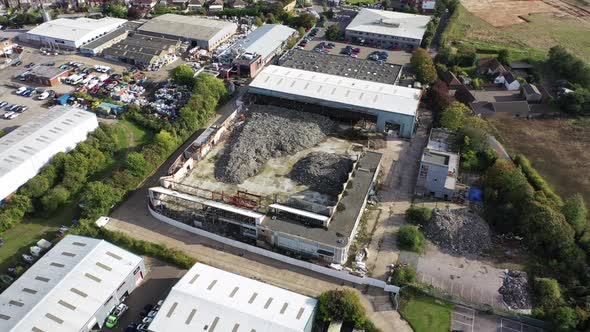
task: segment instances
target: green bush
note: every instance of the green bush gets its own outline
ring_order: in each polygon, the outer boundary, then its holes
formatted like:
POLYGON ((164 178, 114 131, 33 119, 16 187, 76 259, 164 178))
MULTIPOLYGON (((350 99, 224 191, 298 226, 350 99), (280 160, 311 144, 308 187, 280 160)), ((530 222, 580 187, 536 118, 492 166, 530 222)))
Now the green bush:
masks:
POLYGON ((420 253, 424 251, 426 245, 424 236, 420 230, 416 226, 410 225, 402 225, 399 230, 397 241, 400 248, 407 250, 414 251, 420 253))
POLYGON ((411 224, 423 226, 431 220, 432 216, 432 209, 425 207, 419 207, 412 205, 405 211, 406 220, 411 224))
POLYGON ((549 311, 560 306, 563 302, 561 291, 561 289, 556 279, 549 278, 534 278, 534 290, 535 300, 536 306, 541 308, 548 312, 549 311))
POLYGON ((328 290, 318 296, 318 312, 316 318, 317 320, 326 322, 333 321, 340 321, 353 323, 355 328, 375 332, 379 331, 367 317, 366 312, 357 295, 354 291, 347 289, 328 290))
POLYGON ((416 275, 417 277, 416 271, 411 265, 407 265, 405 266, 396 266, 396 267, 392 275, 392 284, 398 286, 403 286, 412 284, 416 282, 416 275))
POLYGON ((521 154, 517 154, 514 158, 514 162, 519 166, 520 166, 523 172, 526 176, 529 182, 535 190, 541 190, 545 195, 555 206, 559 206, 563 205, 563 201, 561 199, 553 190, 550 186, 545 180, 532 166, 529 160, 525 156, 521 154))

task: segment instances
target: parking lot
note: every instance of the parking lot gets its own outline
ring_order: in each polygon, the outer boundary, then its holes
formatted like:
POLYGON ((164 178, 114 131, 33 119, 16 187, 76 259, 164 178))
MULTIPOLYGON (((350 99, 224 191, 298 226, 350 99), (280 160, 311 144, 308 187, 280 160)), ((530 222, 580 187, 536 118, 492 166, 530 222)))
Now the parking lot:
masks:
MULTIPOLYGON (((410 63, 411 53, 404 51, 396 51, 386 50, 364 46, 353 45, 354 48, 359 48, 358 58, 362 59, 366 59, 372 53, 376 51, 384 51, 390 55, 386 61, 388 63, 403 65, 406 65, 410 63)), ((307 43, 307 45, 303 48, 308 51, 312 51, 315 47, 317 45, 322 42, 327 43, 329 42, 335 44, 334 48, 330 50, 330 54, 340 56, 346 56, 348 55, 340 54, 341 50, 350 44, 347 44, 342 42, 328 41, 325 37, 324 33, 324 29, 320 29, 318 33, 314 39, 307 43)))
POLYGON ((495 315, 484 314, 473 309, 457 305, 452 312, 452 331, 475 332, 540 332, 544 331, 543 329, 495 315))
POLYGON ((148 273, 143 283, 129 296, 125 302, 129 307, 128 311, 123 315, 114 329, 103 328, 102 331, 124 331, 127 326, 132 323, 140 323, 142 319, 140 313, 144 312, 144 307, 149 304, 156 305, 158 301, 164 299, 173 286, 187 271, 180 269, 158 260, 148 257, 144 257, 148 273))

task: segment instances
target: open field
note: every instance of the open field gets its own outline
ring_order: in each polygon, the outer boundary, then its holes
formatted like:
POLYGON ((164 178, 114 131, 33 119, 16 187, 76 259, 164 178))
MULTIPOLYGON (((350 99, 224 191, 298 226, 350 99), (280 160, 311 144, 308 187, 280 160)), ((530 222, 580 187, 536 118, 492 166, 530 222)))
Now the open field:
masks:
POLYGON ((402 303, 400 312, 403 318, 407 320, 415 332, 443 332, 450 331, 451 321, 452 304, 418 293, 411 293, 405 299, 403 294, 402 297, 402 303))
MULTIPOLYGON (((498 50, 504 48, 510 49, 513 61, 524 58, 543 59, 547 50, 553 46, 560 44, 578 56, 590 62, 590 39, 586 37, 590 32, 590 22, 564 15, 553 13, 538 13, 522 15, 526 20, 521 23, 496 27, 485 20, 470 12, 464 6, 458 6, 444 34, 446 42, 464 43, 480 49, 498 50)), ((497 9, 489 9, 489 12, 493 12, 497 9)))
POLYGON ((525 120, 521 121, 497 117, 490 120, 499 132, 502 140, 510 153, 522 153, 530 160, 532 164, 547 180, 553 187, 558 194, 565 198, 574 193, 579 192, 584 196, 586 203, 590 205, 590 174, 587 169, 590 164, 590 120, 525 120))
POLYGON ((493 0, 489 1, 473 0, 462 0, 461 3, 469 12, 484 20, 494 27, 499 27, 508 26, 525 22, 520 16, 526 16, 532 13, 558 13, 557 8, 551 6, 540 0, 526 1, 519 1, 493 0))

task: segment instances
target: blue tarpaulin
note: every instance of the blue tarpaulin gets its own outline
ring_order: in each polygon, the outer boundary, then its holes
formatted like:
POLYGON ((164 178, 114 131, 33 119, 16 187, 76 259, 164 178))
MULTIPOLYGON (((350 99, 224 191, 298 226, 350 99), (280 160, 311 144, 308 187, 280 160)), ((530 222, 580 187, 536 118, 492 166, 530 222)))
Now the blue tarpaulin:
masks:
POLYGON ((470 187, 468 195, 468 199, 469 201, 482 202, 483 200, 483 190, 482 188, 471 186, 473 187, 470 187))
POLYGON ((57 98, 57 102, 61 105, 67 105, 68 101, 71 96, 70 94, 65 94, 57 98))
POLYGON ((98 108, 104 111, 108 114, 109 114, 113 113, 118 115, 122 113, 123 113, 124 108, 122 106, 110 103, 104 102, 103 102, 99 104, 98 108))

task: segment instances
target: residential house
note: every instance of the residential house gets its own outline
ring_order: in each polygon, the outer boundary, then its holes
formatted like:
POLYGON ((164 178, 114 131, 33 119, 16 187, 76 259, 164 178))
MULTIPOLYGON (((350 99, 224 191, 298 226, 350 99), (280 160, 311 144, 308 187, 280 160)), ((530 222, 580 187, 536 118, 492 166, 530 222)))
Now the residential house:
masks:
POLYGON ((421 8, 423 13, 433 13, 435 9, 436 4, 436 0, 422 0, 421 8))
POLYGON ((190 0, 187 7, 189 11, 197 11, 203 8, 204 2, 204 0, 190 0))
POLYGON ((520 89, 520 84, 519 82, 513 74, 513 73, 509 71, 503 75, 504 80, 503 84, 506 89, 510 91, 516 91, 520 89))
POLYGON ((522 86, 521 93, 527 102, 532 103, 539 103, 541 102, 543 97, 541 93, 537 87, 535 85, 531 84, 524 84, 526 85, 522 86))
POLYGON ((224 6, 224 4, 223 0, 212 0, 209 4, 209 11, 212 12, 219 11, 223 10, 224 6))
POLYGON ((146 8, 150 9, 154 7, 155 7, 158 2, 158 0, 131 0, 129 3, 130 5, 135 7, 146 8))
POLYGON ((481 75, 496 76, 507 72, 506 68, 495 58, 485 58, 487 59, 482 59, 478 61, 477 70, 476 68, 477 73, 481 75))
POLYGON ((462 85, 462 84, 457 78, 451 71, 442 71, 440 74, 440 78, 445 82, 450 89, 456 89, 462 85))
POLYGON ((530 111, 529 105, 526 101, 521 100, 517 101, 493 102, 480 101, 470 104, 475 114, 478 116, 486 118, 499 115, 510 116, 518 118, 525 118, 529 117, 530 111))
POLYGON ((237 9, 242 9, 247 7, 248 5, 248 3, 246 1, 242 0, 232 0, 230 4, 232 8, 237 9))
POLYGON ((184 8, 185 4, 189 1, 187 0, 167 0, 167 4, 170 6, 176 7, 180 7, 184 8))
POLYGON ((466 85, 470 85, 472 82, 472 81, 471 77, 470 77, 466 75, 460 75, 459 78, 461 82, 462 83, 466 85))

